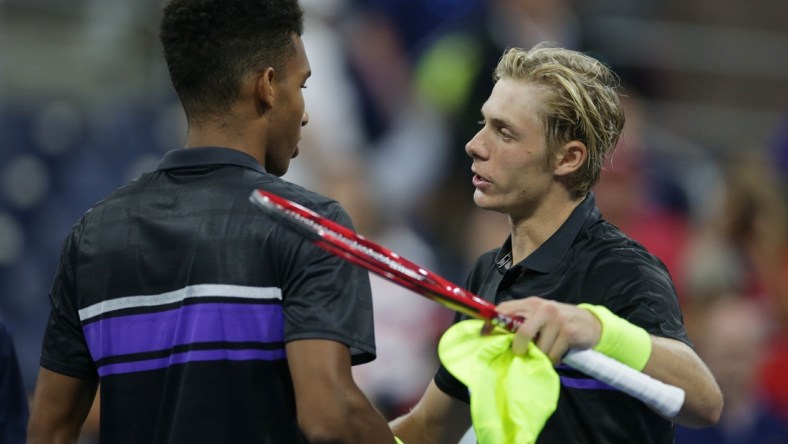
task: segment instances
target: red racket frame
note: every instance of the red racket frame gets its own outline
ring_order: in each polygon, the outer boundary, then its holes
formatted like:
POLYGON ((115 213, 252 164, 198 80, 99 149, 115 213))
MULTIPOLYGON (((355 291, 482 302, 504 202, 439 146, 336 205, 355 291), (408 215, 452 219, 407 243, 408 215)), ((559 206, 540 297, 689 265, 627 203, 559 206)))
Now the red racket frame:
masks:
POLYGON ((471 317, 488 320, 509 331, 514 332, 522 322, 522 318, 505 315, 497 312, 495 305, 458 286, 435 273, 418 265, 357 233, 298 204, 263 190, 256 190, 252 196, 257 196, 256 203, 287 214, 300 220, 304 228, 311 227, 314 235, 310 236, 317 245, 349 261, 412 291, 435 301, 453 310, 461 312, 471 317))
MULTIPOLYGON (((460 287, 440 276, 400 256, 396 253, 335 222, 323 217, 311 210, 274 194, 260 189, 253 192, 250 200, 286 226, 296 231, 328 251, 410 290, 437 302, 451 309, 476 318, 488 320, 494 324, 511 332, 515 332, 524 319, 498 313, 495 305, 460 287)), ((664 383, 591 349, 582 350, 570 349, 563 358, 563 362, 648 404, 670 419, 679 412, 685 399, 685 393, 681 388, 664 383)))

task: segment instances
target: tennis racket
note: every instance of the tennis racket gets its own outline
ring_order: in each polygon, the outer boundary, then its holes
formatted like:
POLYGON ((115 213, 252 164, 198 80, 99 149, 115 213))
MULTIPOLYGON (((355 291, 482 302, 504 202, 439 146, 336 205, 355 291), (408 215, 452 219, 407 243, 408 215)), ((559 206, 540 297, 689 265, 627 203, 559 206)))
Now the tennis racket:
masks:
MULTIPOLYGON (((251 201, 286 227, 298 233, 322 248, 352 263, 362 267, 414 292, 437 302, 451 309, 475 318, 488 320, 497 326, 514 333, 524 319, 497 312, 495 305, 454 284, 438 275, 402 257, 390 250, 367 239, 363 236, 302 206, 274 194, 261 190, 255 190, 250 197, 251 201)), ((683 405, 685 394, 682 389, 662 382, 591 349, 570 349, 563 358, 562 362, 590 376, 642 401, 667 417, 674 417, 683 405)))

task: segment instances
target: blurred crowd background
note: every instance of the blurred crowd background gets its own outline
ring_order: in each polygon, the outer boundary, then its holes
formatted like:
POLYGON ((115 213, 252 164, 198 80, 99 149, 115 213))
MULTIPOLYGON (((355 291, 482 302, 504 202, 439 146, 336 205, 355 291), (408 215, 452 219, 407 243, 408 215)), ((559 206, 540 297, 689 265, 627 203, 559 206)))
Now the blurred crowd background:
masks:
MULTIPOLYGON (((335 198, 347 208, 361 233, 461 284, 475 256, 502 243, 509 229, 504 217, 474 209, 465 143, 478 129, 479 109, 492 88, 491 71, 506 46, 529 47, 544 40, 587 52, 610 65, 621 76, 627 111, 626 131, 595 192, 603 215, 663 259, 675 280, 691 339, 718 379, 727 400, 720 425, 701 431, 679 429, 677 442, 788 442, 788 159, 788 4, 783 0, 416 0, 301 0, 307 14, 304 40, 314 73, 305 92, 310 119, 300 151, 285 178, 335 198)), ((12 334, 26 389, 32 392, 38 368, 39 349, 48 313, 48 292, 63 241, 71 225, 95 202, 144 171, 154 169, 164 152, 183 146, 185 119, 170 84, 156 35, 161 0, 0 0, 0 317, 12 334)), ((355 369, 360 385, 389 419, 411 408, 431 378, 436 365, 435 344, 453 313, 373 276, 379 360, 355 369)))

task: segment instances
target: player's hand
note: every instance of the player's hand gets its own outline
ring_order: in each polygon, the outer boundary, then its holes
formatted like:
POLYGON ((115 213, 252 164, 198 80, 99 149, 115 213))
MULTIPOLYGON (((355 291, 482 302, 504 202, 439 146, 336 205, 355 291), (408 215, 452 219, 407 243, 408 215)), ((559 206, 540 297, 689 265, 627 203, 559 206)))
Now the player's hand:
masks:
POLYGON ((528 343, 534 341, 538 348, 546 354, 554 364, 558 364, 565 353, 571 348, 590 348, 598 343, 601 333, 601 325, 595 316, 588 311, 571 304, 566 304, 533 296, 523 299, 504 302, 496 307, 499 312, 507 315, 524 317, 524 321, 518 329, 512 343, 512 351, 516 354, 523 354, 527 351, 528 343))

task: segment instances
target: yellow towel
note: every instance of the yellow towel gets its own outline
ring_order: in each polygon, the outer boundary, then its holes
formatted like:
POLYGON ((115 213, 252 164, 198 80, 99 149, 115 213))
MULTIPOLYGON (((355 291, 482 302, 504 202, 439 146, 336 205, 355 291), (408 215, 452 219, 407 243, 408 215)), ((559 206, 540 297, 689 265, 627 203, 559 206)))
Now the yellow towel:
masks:
POLYGON ((487 337, 480 334, 484 321, 474 319, 460 322, 448 329, 441 338, 438 349, 440 360, 449 372, 466 385, 470 392, 470 406, 474 430, 479 444, 502 444, 507 443, 526 444, 535 442, 544 425, 556 408, 560 389, 559 378, 549 358, 531 342, 525 355, 516 355, 511 352, 512 334, 497 329, 487 337))

